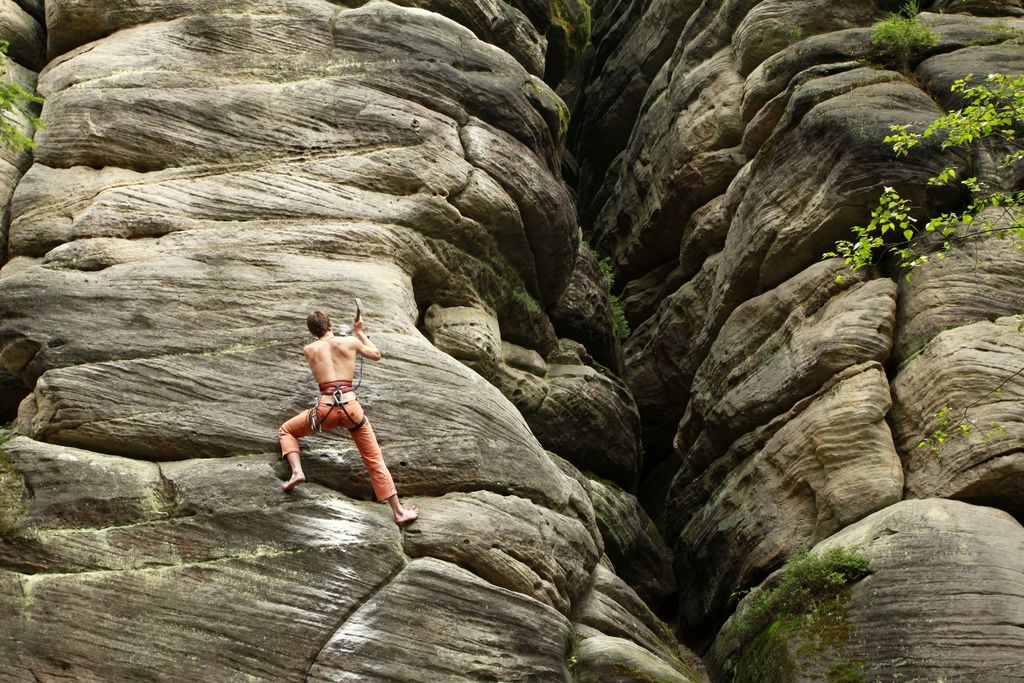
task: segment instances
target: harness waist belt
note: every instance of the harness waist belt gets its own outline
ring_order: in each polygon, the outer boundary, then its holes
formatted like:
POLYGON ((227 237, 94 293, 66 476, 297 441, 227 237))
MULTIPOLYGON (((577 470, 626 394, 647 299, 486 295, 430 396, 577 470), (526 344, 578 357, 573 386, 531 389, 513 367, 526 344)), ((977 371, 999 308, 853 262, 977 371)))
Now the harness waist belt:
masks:
POLYGON ((353 390, 352 382, 349 380, 338 380, 318 384, 321 395, 331 395, 340 390, 341 392, 346 393, 352 392, 353 390))

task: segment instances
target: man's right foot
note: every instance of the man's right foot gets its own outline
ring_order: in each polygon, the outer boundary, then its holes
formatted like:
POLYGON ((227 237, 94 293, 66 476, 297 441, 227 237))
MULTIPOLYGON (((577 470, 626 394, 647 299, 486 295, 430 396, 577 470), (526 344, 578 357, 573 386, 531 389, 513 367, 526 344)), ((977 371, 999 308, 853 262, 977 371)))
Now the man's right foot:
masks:
POLYGON ((281 488, 285 491, 290 491, 296 486, 306 481, 303 473, 299 473, 295 474, 286 482, 281 485, 281 488))
POLYGON ((403 508, 401 512, 395 514, 394 521, 400 526, 411 522, 417 519, 419 515, 419 512, 417 506, 410 506, 406 508, 403 508))

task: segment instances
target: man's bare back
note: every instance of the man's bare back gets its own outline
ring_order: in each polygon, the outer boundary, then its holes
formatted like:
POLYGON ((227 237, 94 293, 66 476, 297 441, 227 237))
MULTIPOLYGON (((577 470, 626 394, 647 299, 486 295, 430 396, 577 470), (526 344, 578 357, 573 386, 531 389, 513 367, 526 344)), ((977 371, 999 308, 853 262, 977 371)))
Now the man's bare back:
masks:
POLYGON ((357 354, 362 355, 373 362, 381 358, 378 350, 362 331, 362 321, 358 320, 353 327, 355 336, 338 337, 329 332, 304 347, 303 353, 316 381, 321 384, 341 380, 351 381, 355 372, 355 363, 357 354))

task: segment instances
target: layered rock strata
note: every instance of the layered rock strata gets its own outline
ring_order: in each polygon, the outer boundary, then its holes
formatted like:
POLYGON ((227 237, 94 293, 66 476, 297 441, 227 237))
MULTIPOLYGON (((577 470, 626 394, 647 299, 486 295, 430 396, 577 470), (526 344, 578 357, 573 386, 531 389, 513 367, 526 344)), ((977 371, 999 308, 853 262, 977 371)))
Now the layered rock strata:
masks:
MULTIPOLYGON (((894 565, 923 586, 937 586, 948 577, 948 567, 913 539, 945 534, 946 519, 999 519, 1011 527, 1020 510, 1021 339, 1016 320, 1023 277, 1018 254, 993 238, 973 242, 905 278, 889 262, 851 274, 840 260, 822 261, 822 254, 869 219, 885 185, 913 201, 919 218, 965 207, 969 197, 961 187, 937 188, 927 181, 947 166, 1006 192, 1021 189, 1021 168, 999 166, 1000 145, 946 148, 936 136, 898 158, 884 139, 894 124, 920 130, 948 109, 963 106, 950 86, 968 74, 1022 73, 1020 2, 924 2, 916 23, 935 34, 934 43, 912 54, 907 72, 898 56, 873 38, 873 27, 901 3, 813 2, 732 0, 727 2, 601 4, 586 84, 569 133, 580 169, 580 211, 584 234, 612 264, 633 334, 625 341, 625 379, 639 407, 645 458, 639 497, 672 546, 679 591, 679 632, 701 652, 710 647, 711 674, 722 680, 801 680, 858 673, 868 680, 896 675, 1011 680, 1021 659, 1014 649, 1022 628, 1014 597, 998 615, 982 600, 961 605, 963 618, 940 614, 947 588, 909 590, 934 619, 921 636, 887 638, 881 624, 894 619, 890 595, 861 589, 882 579, 882 569, 854 587, 847 619, 836 623, 850 644, 831 649, 806 634, 786 644, 771 639, 781 620, 737 643, 735 625, 718 632, 747 590, 774 586, 786 562, 806 546, 860 543, 874 569, 885 541, 894 565), (898 551, 901 536, 870 535, 862 524, 888 518, 907 520, 907 554, 898 551)), ((981 522, 964 531, 963 547, 991 547, 981 522)), ((1022 563, 1006 554, 1007 582, 1022 563)), ((1009 225, 1013 216, 993 215, 996 227, 1009 225)))
MULTIPOLYGON (((668 629, 601 560, 604 545, 583 474, 566 460, 633 487, 640 473, 637 411, 623 384, 588 354, 615 364, 617 344, 566 321, 555 327, 549 317, 573 279, 580 241, 572 193, 560 177, 567 109, 544 79, 570 58, 586 28, 585 6, 561 2, 379 2, 338 4, 317 0, 198 2, 59 0, 45 4, 46 50, 38 22, 35 61, 47 127, 37 135, 34 157, 11 158, 3 206, 11 215, 6 264, 0 274, 0 379, 23 387, 15 435, 0 451, 0 577, 2 678, 269 680, 569 680, 578 665, 599 677, 613 670, 670 671, 674 680, 701 680, 668 629), (359 394, 402 495, 422 509, 417 525, 398 530, 372 496, 361 461, 344 433, 304 440, 305 485, 286 495, 275 444, 276 425, 308 405, 316 391, 299 353, 307 310, 326 307, 341 323, 358 295, 364 302, 368 329, 385 360, 364 366, 359 394), (545 386, 532 413, 502 395, 498 372, 527 374, 545 386), (605 459, 607 439, 587 432, 593 403, 620 445, 605 459)), ((580 298, 607 296, 592 276, 576 287, 580 298)))

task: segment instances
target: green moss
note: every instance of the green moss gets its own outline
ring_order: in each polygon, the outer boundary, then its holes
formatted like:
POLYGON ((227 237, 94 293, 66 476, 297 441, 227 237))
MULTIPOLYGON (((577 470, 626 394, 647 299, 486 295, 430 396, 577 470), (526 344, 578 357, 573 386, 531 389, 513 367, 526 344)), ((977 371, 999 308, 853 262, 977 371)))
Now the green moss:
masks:
POLYGON ((765 629, 744 649, 736 667, 734 683, 792 683, 796 678, 796 671, 786 646, 793 634, 798 633, 802 623, 801 618, 788 618, 774 621, 765 629))
POLYGON ((569 651, 566 655, 565 662, 566 668, 571 672, 577 664, 577 660, 579 648, 582 639, 579 635, 574 633, 572 642, 569 651))
POLYGON ((787 564, 781 579, 776 587, 765 591, 752 590, 752 602, 739 617, 736 624, 737 636, 741 638, 750 638, 776 619, 810 613, 825 604, 848 585, 867 575, 868 560, 854 548, 836 546, 816 555, 805 549, 792 558, 787 564))
POLYGON ((0 426, 0 538, 9 538, 17 534, 19 519, 27 512, 28 502, 28 495, 21 475, 11 462, 6 452, 2 447, 11 436, 11 425, 0 426))
POLYGON ((567 133, 571 122, 571 112, 562 99, 553 91, 539 85, 532 78, 526 79, 526 85, 533 90, 534 94, 554 111, 558 118, 559 138, 563 140, 567 133))
POLYGON ((984 27, 996 32, 989 37, 977 39, 968 43, 967 46, 985 46, 1005 43, 1011 41, 1019 44, 1024 38, 1024 31, 1010 27, 1004 20, 984 23, 984 27))
POLYGON ((852 629, 846 616, 852 591, 848 589, 821 603, 808 614, 776 619, 745 647, 736 666, 735 682, 787 683, 810 676, 832 663, 824 678, 831 683, 855 683, 864 680, 862 675, 863 661, 850 659, 846 652, 852 637, 852 629))
POLYGON ((561 26, 565 34, 567 47, 571 50, 575 58, 579 58, 589 42, 591 37, 592 21, 589 3, 585 0, 553 0, 551 4, 554 14, 553 21, 561 26), (578 21, 573 19, 573 17, 579 17, 578 21))
POLYGON ((860 683, 864 681, 863 672, 864 661, 844 661, 836 663, 825 676, 828 683, 860 683))
POLYGON ((523 289, 515 289, 510 292, 510 299, 517 305, 526 311, 530 315, 535 316, 544 315, 544 310, 539 301, 523 289))

